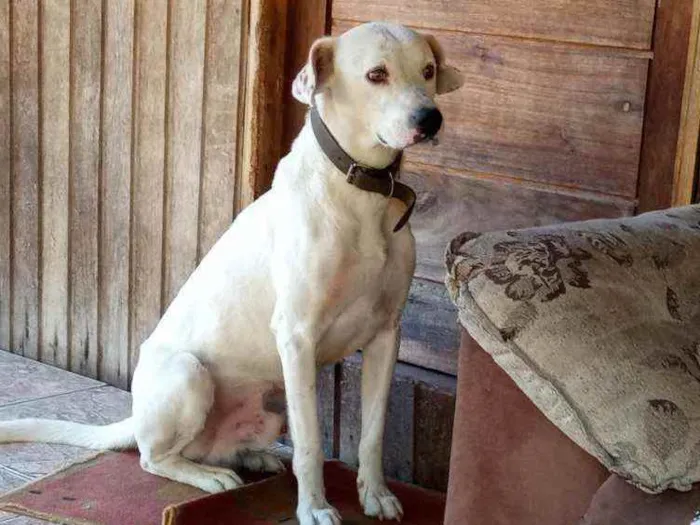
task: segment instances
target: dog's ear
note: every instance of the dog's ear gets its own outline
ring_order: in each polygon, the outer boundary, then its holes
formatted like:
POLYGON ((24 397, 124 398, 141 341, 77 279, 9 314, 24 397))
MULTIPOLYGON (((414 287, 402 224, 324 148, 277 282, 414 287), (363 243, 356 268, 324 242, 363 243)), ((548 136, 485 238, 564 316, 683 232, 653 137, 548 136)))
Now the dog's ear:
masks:
POLYGON ((331 37, 324 37, 315 41, 310 49, 308 61, 298 74, 295 79, 292 86, 292 92, 294 97, 301 102, 308 105, 312 105, 314 94, 321 90, 333 73, 334 54, 335 46, 335 39, 331 37))
POLYGON ((455 68, 445 64, 445 55, 440 45, 434 36, 429 34, 422 34, 429 45, 435 58, 437 66, 437 76, 436 80, 437 94, 445 94, 460 88, 463 84, 464 80, 462 74, 455 68))

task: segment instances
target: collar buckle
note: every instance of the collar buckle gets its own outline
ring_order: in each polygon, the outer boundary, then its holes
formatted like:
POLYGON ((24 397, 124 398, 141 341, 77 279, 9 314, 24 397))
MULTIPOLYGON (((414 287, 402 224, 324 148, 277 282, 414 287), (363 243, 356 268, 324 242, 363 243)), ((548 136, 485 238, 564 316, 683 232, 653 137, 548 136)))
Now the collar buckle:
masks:
POLYGON ((348 169, 347 173, 346 174, 346 181, 351 184, 353 184, 355 180, 356 177, 355 170, 359 168, 359 165, 355 162, 353 162, 348 169))
POLYGON ((389 199, 393 197, 395 189, 395 179, 394 175, 392 171, 388 171, 391 183, 390 191, 388 195, 387 196, 389 199))

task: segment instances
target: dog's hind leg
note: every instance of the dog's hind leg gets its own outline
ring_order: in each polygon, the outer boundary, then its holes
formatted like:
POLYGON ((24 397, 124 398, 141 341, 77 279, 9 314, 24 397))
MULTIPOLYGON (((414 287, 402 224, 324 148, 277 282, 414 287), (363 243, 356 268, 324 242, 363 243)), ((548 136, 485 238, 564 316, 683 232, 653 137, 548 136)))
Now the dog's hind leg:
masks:
POLYGON ((134 397, 133 407, 135 436, 141 456, 141 466, 146 471, 169 479, 197 487, 207 492, 218 492, 234 488, 243 483, 234 471, 220 467, 198 464, 182 456, 182 452, 204 428, 207 416, 214 402, 214 383, 208 371, 193 355, 185 353, 169 354, 165 351, 160 355, 145 356, 135 372, 133 389, 134 397))

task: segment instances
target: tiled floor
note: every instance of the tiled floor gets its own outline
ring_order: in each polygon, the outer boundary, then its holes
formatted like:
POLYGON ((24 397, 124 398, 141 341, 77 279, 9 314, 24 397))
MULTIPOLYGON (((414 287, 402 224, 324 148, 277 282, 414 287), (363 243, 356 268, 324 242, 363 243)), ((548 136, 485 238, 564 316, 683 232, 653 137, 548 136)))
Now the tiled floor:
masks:
MULTIPOLYGON (((63 419, 85 423, 104 424, 120 420, 129 415, 131 401, 128 393, 95 381, 7 353, 0 351, 0 420, 30 417, 63 419)), ((6 492, 92 454, 85 449, 63 445, 43 444, 0 444, 0 493, 6 492)), ((0 512, 0 525, 46 525, 46 522, 0 512)))

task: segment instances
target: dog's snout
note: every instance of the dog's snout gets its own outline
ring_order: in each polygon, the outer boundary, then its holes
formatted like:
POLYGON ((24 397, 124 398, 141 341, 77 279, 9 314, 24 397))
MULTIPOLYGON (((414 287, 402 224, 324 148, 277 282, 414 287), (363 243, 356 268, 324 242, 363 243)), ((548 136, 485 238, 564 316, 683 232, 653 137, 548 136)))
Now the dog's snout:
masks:
POLYGON ((436 107, 424 107, 417 111, 414 115, 412 120, 414 121, 416 128, 420 134, 427 138, 431 138, 435 136, 441 127, 443 119, 441 112, 436 107))

